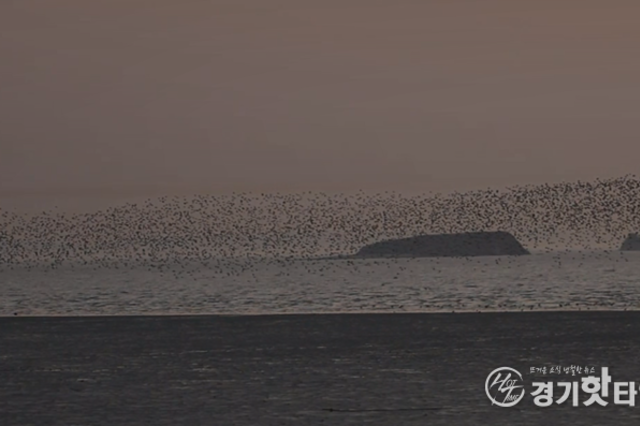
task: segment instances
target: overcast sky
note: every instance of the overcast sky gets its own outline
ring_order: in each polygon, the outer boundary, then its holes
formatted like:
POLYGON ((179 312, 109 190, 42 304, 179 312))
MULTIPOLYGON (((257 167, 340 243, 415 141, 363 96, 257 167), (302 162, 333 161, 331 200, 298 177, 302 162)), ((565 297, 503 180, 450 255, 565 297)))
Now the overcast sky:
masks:
POLYGON ((4 0, 0 4, 0 196, 31 194, 86 194, 178 191, 405 190, 445 190, 615 176, 638 172, 640 148, 640 1, 504 0, 355 1, 266 0, 101 0, 4 0))

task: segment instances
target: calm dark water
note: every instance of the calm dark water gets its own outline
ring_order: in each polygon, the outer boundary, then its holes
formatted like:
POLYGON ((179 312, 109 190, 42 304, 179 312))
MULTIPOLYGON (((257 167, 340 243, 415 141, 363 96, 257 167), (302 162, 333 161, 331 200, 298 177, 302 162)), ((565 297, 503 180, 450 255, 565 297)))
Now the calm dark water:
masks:
POLYGON ((477 425, 481 424, 566 425, 639 424, 640 408, 620 406, 572 406, 567 403, 546 408, 536 407, 530 394, 530 382, 546 378, 530 374, 531 366, 578 365, 608 367, 615 381, 640 381, 640 312, 537 312, 529 313, 235 316, 67 318, 0 318, 0 411, 3 425, 292 425, 477 425), (517 406, 510 408, 493 407, 484 390, 485 379, 493 369, 507 365, 523 373, 527 394, 517 406))

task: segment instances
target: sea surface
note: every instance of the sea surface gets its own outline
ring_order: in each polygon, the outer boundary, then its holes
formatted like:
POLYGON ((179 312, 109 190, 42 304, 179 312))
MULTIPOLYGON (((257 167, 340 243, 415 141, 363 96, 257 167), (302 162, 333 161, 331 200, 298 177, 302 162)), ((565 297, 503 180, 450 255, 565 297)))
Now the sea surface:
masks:
POLYGON ((607 366, 616 381, 640 383, 640 311, 640 299, 640 253, 612 251, 542 252, 518 257, 432 258, 410 259, 213 259, 196 262, 178 258, 170 262, 125 262, 49 265, 4 265, 0 275, 0 424, 9 426, 40 425, 257 425, 476 425, 480 424, 559 425, 639 424, 638 408, 617 404, 610 394, 607 407, 584 405, 586 394, 581 393, 579 407, 566 403, 543 408, 534 405, 532 381, 581 381, 580 376, 532 373, 532 369, 591 365, 598 375, 607 366), (484 389, 488 375, 501 366, 522 372, 526 395, 515 408, 493 406, 484 389))
POLYGON ((289 259, 222 259, 197 262, 177 259, 168 262, 150 263, 75 264, 27 266, 14 265, 0 268, 0 316, 164 315, 201 314, 257 314, 403 312, 591 310, 636 310, 640 308, 640 252, 598 251, 541 252, 519 257, 504 257, 331 260, 289 259))
POLYGON ((639 425, 640 408, 616 402, 613 383, 640 383, 640 312, 581 311, 577 312, 291 315, 212 316, 12 317, 0 318, 0 425, 5 426, 46 425, 153 426, 312 426, 373 425, 377 426, 434 425, 474 426, 481 425, 566 426, 639 425), (487 377, 499 367, 510 367, 522 374, 523 398, 513 408, 494 405, 485 392, 487 377), (588 405, 589 394, 583 390, 574 391, 579 403, 559 401, 564 391, 559 382, 578 384, 588 375, 599 377, 604 366, 612 377, 608 395, 601 395, 607 406, 588 405), (553 404, 547 408, 535 405, 533 381, 553 384, 553 404))

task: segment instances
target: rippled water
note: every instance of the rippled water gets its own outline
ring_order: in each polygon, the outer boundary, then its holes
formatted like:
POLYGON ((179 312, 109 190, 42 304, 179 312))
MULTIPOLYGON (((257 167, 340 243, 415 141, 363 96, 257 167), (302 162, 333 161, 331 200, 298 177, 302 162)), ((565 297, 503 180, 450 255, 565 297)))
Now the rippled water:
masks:
POLYGON ((207 265, 183 262, 151 267, 140 265, 95 268, 87 265, 63 266, 58 269, 17 267, 0 272, 0 315, 118 315, 141 314, 232 314, 338 312, 405 312, 588 309, 638 309, 640 305, 640 252, 581 252, 543 253, 520 257, 439 258, 360 260, 303 260, 276 262, 272 260, 228 261, 207 265))

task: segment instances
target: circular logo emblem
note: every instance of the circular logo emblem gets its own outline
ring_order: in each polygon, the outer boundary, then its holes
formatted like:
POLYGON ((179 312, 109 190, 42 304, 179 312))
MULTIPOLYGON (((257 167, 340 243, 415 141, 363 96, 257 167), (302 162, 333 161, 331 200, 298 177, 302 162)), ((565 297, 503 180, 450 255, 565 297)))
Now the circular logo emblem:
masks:
POLYGON ((519 403, 524 396, 525 392, 523 378, 521 374, 515 369, 508 367, 501 367, 492 371, 488 376, 485 383, 485 389, 487 397, 492 401, 492 405, 496 405, 500 407, 512 407, 519 403))

